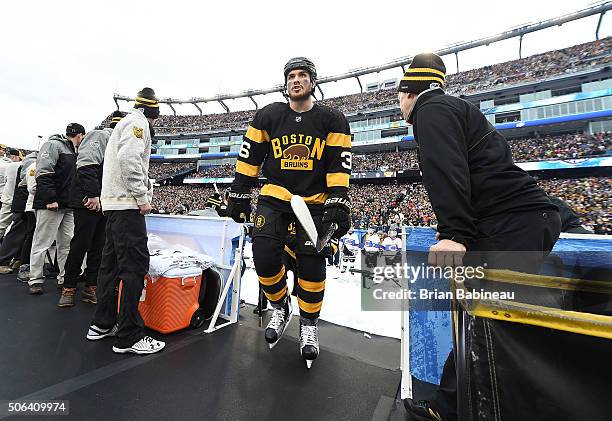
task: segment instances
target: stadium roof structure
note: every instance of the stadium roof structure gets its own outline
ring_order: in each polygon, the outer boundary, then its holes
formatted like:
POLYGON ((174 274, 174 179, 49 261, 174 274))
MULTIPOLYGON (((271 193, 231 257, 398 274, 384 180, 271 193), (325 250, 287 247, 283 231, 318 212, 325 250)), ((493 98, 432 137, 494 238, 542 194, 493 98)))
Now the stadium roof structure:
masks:
MULTIPOLYGON (((457 71, 459 71, 459 52, 483 46, 509 39, 519 37, 519 59, 522 58, 522 45, 523 37, 527 34, 591 16, 600 14, 594 37, 599 40, 599 32, 604 14, 612 8, 612 1, 600 1, 584 9, 535 23, 528 23, 511 28, 499 34, 471 41, 452 44, 435 51, 438 55, 443 56, 454 54, 456 59, 457 71)), ((195 97, 188 99, 161 98, 159 102, 168 105, 176 116, 176 111, 172 104, 193 104, 202 116, 202 110, 198 104, 218 102, 228 114, 231 111, 224 101, 242 98, 248 98, 255 104, 255 109, 260 108, 253 96, 265 95, 275 93, 283 93, 284 85, 280 84, 266 89, 246 90, 236 94, 220 94, 210 97, 195 97)), ((359 77, 364 75, 394 68, 400 68, 405 72, 405 67, 411 63, 413 56, 405 56, 380 65, 358 68, 337 75, 318 78, 316 85, 323 99, 324 95, 321 85, 326 83, 355 78, 363 93, 363 87, 359 77)), ((118 101, 134 101, 133 97, 118 94, 114 94, 113 98, 119 110, 118 101)))

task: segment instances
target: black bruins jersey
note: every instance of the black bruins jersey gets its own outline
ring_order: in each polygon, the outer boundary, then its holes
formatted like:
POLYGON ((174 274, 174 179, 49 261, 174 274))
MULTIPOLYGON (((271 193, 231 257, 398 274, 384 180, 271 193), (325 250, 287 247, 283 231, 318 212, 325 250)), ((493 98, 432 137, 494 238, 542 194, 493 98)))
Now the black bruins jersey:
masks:
POLYGON ((268 183, 261 188, 260 197, 269 197, 289 202, 292 194, 301 195, 308 205, 324 204, 330 189, 348 189, 351 170, 351 136, 348 122, 342 113, 329 107, 315 104, 311 110, 300 113, 293 111, 287 103, 276 102, 269 105, 257 112, 244 137, 237 162, 235 183, 242 185, 254 185, 261 170, 268 183))

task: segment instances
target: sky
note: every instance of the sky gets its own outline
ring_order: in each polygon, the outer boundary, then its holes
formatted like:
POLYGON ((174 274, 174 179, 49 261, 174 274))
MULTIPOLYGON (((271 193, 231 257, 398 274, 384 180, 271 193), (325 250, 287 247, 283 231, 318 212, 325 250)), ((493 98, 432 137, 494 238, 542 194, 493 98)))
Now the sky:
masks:
MULTIPOLYGON (((39 1, 22 0, 4 4, 0 18, 0 143, 27 149, 35 149, 53 133, 63 133, 68 122, 79 122, 90 131, 116 108, 113 93, 133 96, 144 86, 152 87, 159 97, 185 98, 213 96, 220 93, 235 93, 248 89, 268 88, 283 82, 282 69, 288 58, 305 55, 315 62, 320 76, 333 75, 360 67, 386 63, 396 58, 439 49, 450 44, 490 36, 523 24, 543 20, 587 7, 594 2, 581 0, 437 1, 434 8, 428 2, 378 0, 374 1, 313 0, 303 1, 155 1, 132 2, 118 1, 39 1)), ((594 40, 598 15, 524 36, 523 57, 594 40)), ((518 58, 518 38, 459 53, 460 71, 518 58)), ((355 79, 322 85, 326 97, 359 92, 355 79)), ((362 77, 362 83, 401 77, 400 68, 362 77)), ((612 34, 612 13, 606 13, 600 31, 600 39, 612 34)), ((226 102, 232 111, 253 107, 252 103, 247 99, 226 102)), ((189 104, 175 107, 180 114, 197 114, 197 109, 189 104)), ((205 113, 224 112, 218 104, 212 103, 202 107, 205 113)), ((260 105, 281 99, 280 94, 256 98, 260 105)), ((454 55, 444 58, 449 74, 456 71, 454 55)), ((162 105, 162 114, 173 113, 167 106, 162 105)), ((120 101, 121 109, 126 110, 132 105, 120 101)))

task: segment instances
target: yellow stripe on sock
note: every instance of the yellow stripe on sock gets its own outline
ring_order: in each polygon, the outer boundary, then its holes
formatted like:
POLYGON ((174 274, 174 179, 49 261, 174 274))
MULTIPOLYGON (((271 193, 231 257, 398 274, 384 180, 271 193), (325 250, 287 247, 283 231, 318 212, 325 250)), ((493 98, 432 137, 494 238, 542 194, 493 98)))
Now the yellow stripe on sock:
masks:
POLYGON ((325 290, 325 280, 319 282, 307 281, 300 278, 298 278, 298 282, 300 286, 304 291, 311 292, 321 292, 325 290))
POLYGON ((276 302, 282 299, 287 295, 288 288, 286 285, 282 290, 276 293, 270 294, 264 291, 265 294, 269 301, 276 302))
POLYGON ((259 280, 262 285, 269 286, 275 285, 277 283, 282 279, 285 274, 285 268, 286 267, 282 266, 280 271, 275 275, 271 277, 265 277, 259 276, 259 280))
POLYGON ((319 313, 322 307, 322 301, 321 301, 317 303, 308 303, 298 298, 298 300, 299 308, 305 312, 310 313, 319 313))

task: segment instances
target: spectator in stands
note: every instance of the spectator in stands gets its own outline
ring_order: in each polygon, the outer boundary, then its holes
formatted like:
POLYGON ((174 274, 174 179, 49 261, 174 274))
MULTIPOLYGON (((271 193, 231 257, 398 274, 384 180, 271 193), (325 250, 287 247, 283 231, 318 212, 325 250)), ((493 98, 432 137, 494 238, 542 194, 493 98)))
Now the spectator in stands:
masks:
POLYGON ((75 173, 76 151, 86 133, 83 126, 77 123, 70 123, 66 129, 66 135, 52 135, 39 152, 36 164, 36 192, 34 198, 33 207, 36 211, 36 226, 33 238, 30 261, 29 294, 38 295, 43 293, 45 254, 55 239, 57 247, 57 255, 60 272, 58 278, 58 288, 63 284, 64 267, 73 233, 74 223, 72 210, 68 207, 70 188, 75 173))

